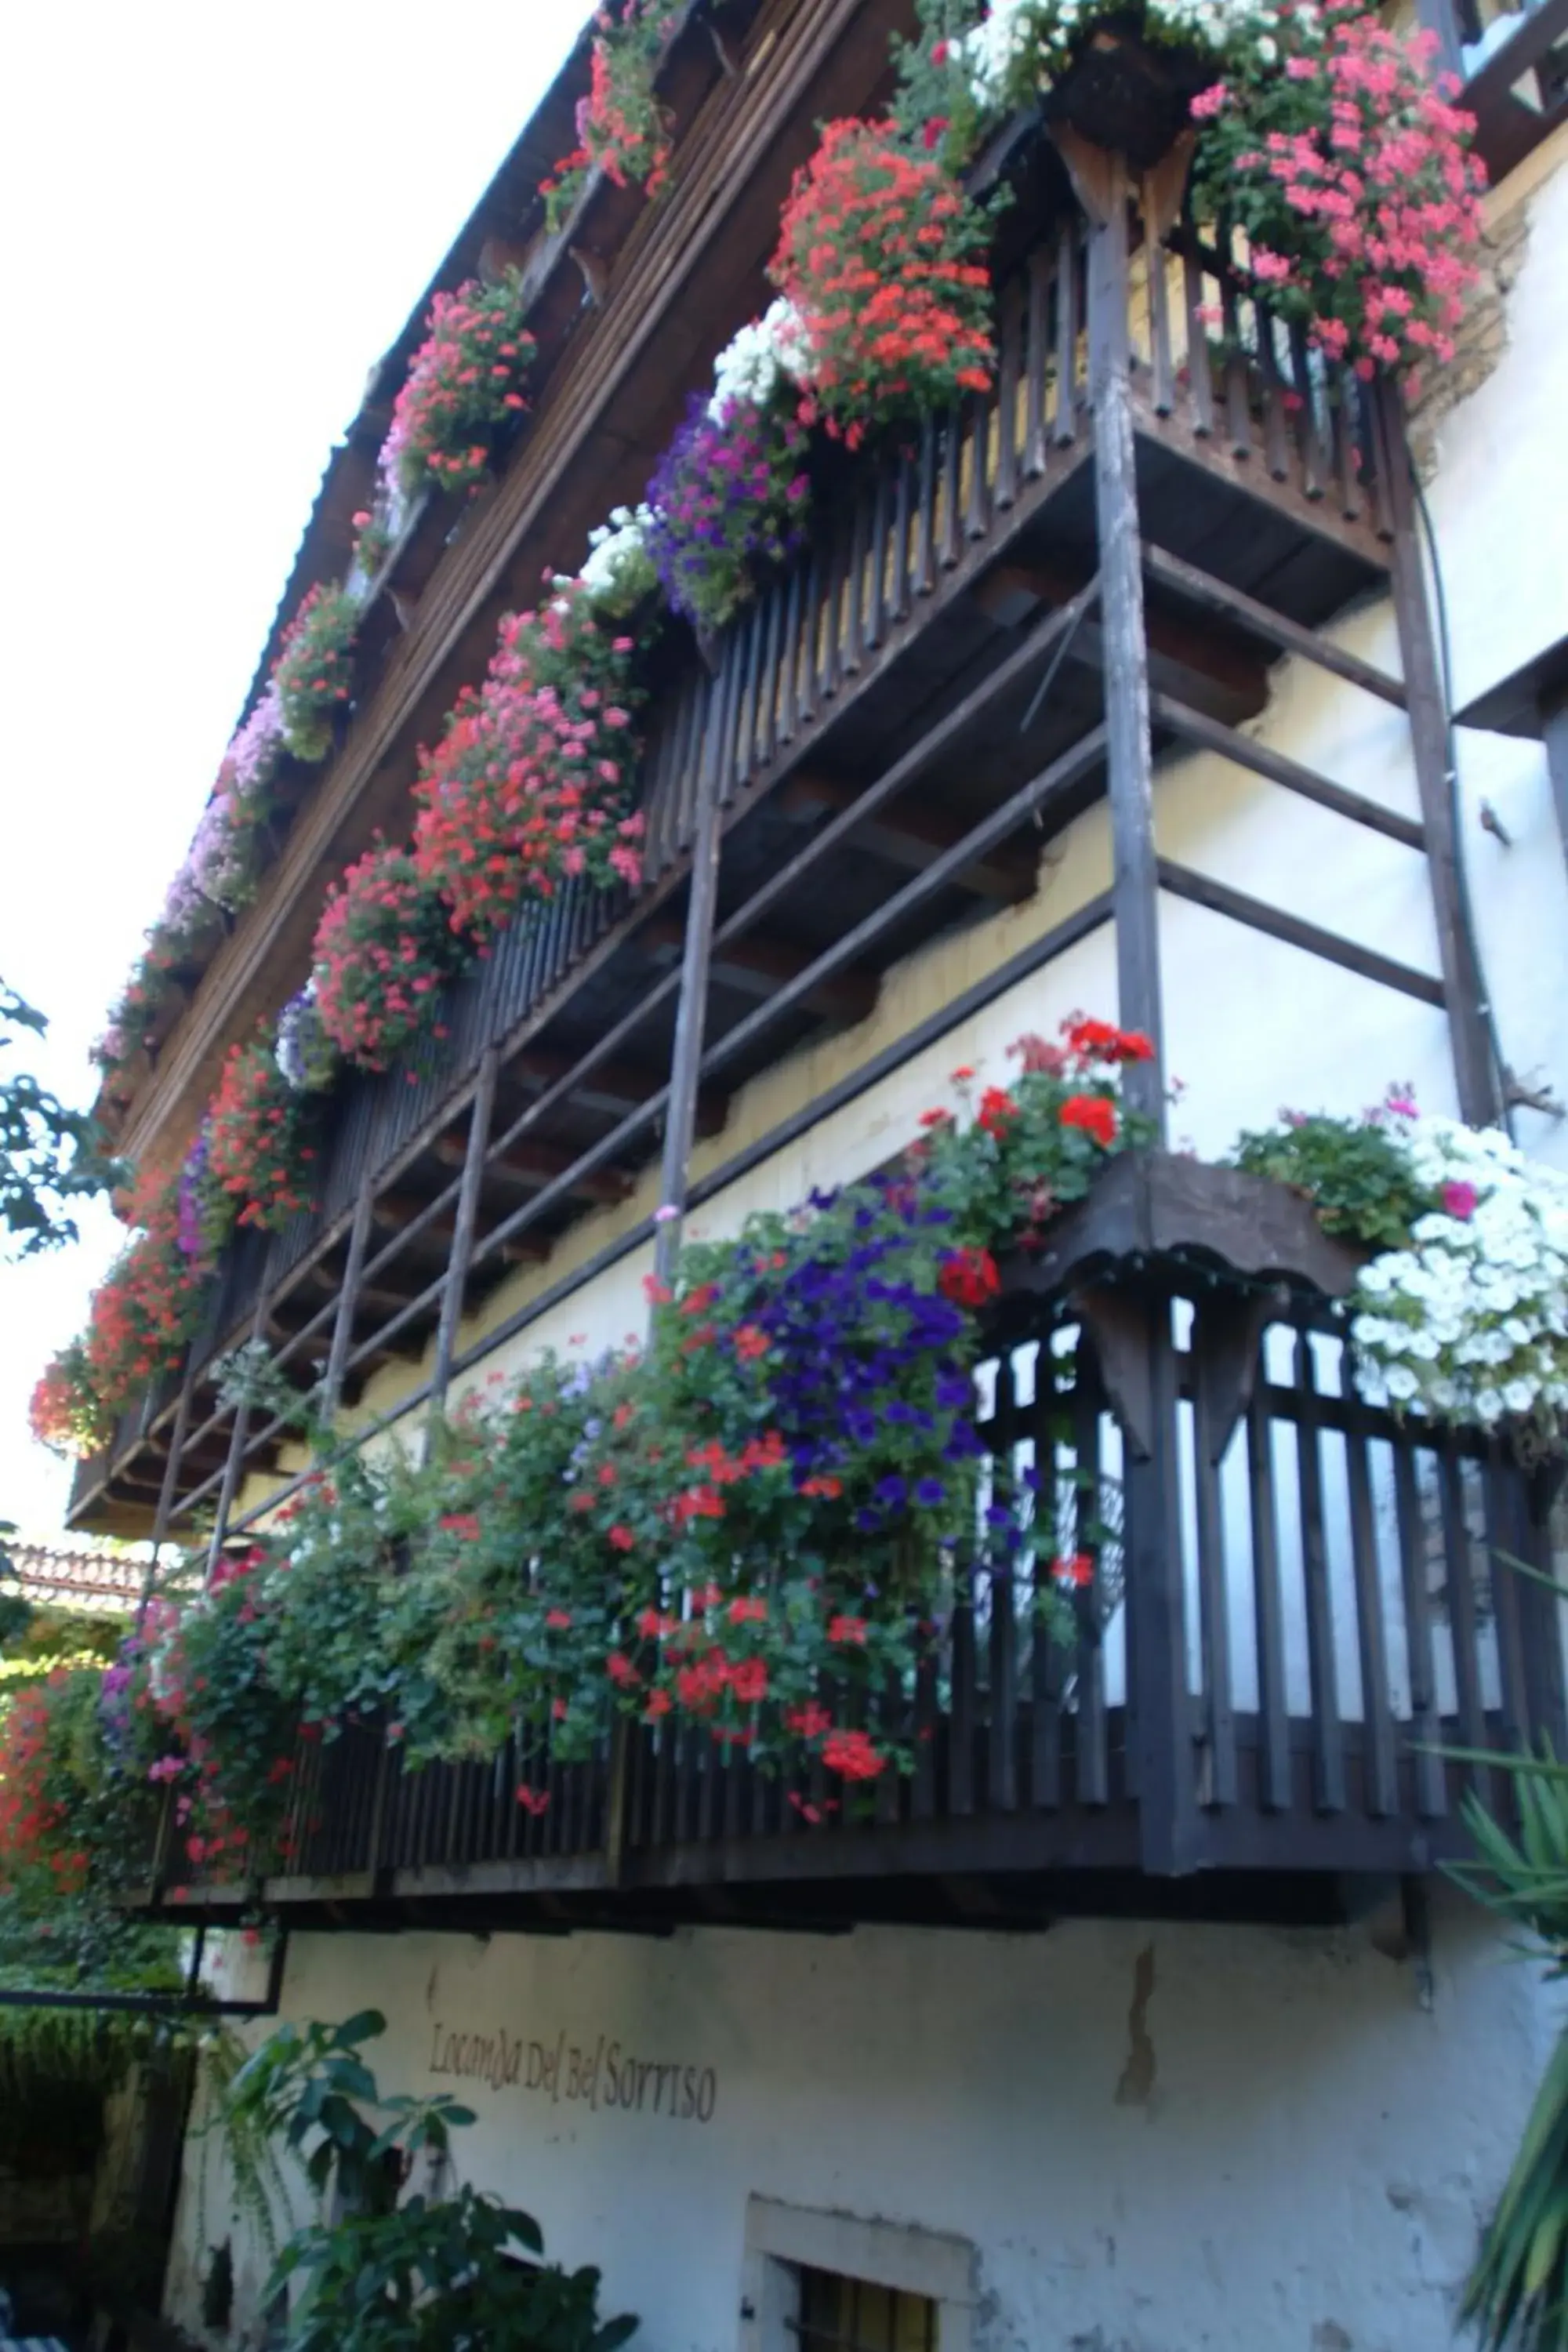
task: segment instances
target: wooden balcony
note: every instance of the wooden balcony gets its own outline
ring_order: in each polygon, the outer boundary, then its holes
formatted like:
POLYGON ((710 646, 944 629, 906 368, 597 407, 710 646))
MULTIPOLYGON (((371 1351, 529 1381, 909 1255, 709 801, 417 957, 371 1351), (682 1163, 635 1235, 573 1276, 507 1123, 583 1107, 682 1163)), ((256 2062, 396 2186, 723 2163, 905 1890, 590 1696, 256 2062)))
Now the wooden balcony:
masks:
POLYGON ((953 1561, 945 1601, 912 1679, 867 1713, 866 1727, 913 1761, 856 1790, 806 1772, 773 1776, 697 1726, 625 1725, 588 1761, 562 1762, 531 1733, 491 1758, 412 1772, 370 1726, 302 1744, 283 1851, 258 1885, 200 1884, 166 1823, 148 1904, 223 1919, 254 1902, 300 1923, 663 1929, 692 1919, 820 1927, 888 1919, 998 1926, 1077 1911, 1325 1919, 1465 1847, 1458 1810, 1467 1789, 1497 1799, 1496 1775, 1439 1751, 1564 1740, 1563 1658, 1553 1601, 1503 1558, 1550 1567, 1552 1480, 1495 1442, 1404 1424, 1356 1400, 1321 1282, 1343 1283, 1343 1254, 1301 1236, 1306 1213, 1275 1188, 1157 1160, 1121 1162, 1097 1199, 1064 1223, 1051 1261, 1013 1270, 982 1382, 989 1455, 1032 1465, 1062 1542, 1093 1559, 1093 1581, 1072 1591, 1067 1639, 1042 1619, 1032 1578, 953 1561), (549 1801, 539 1813, 519 1805, 519 1785, 549 1801))
MULTIPOLYGON (((442 1004, 443 1040, 410 1070, 348 1079, 333 1097, 318 1151, 319 1204, 275 1239, 244 1235, 229 1253, 183 1375, 143 1401, 76 1482, 72 1524, 134 1535, 189 1523, 277 1460, 280 1428, 223 1405, 211 1370, 237 1341, 259 1335, 301 1387, 327 1368, 335 1395, 352 1402, 372 1371, 403 1360, 414 1383, 399 1412, 438 1399, 469 1359, 427 1357, 446 1309, 449 1332, 521 1265, 544 1263, 584 1209, 624 1198, 646 1169, 669 1108, 694 847, 709 803, 721 839, 716 928, 703 970, 694 1127, 718 1131, 732 1090, 793 1049, 866 1013, 889 968, 937 934, 1030 895, 1043 845, 1106 791, 1109 712, 1119 701, 1099 551, 1094 236, 1037 131, 1016 167, 1024 191, 1002 291, 997 386, 902 450, 850 461, 822 489, 814 541, 729 634, 711 671, 683 633, 669 632, 657 657, 642 776, 647 878, 637 895, 592 896, 569 887, 544 916, 514 928, 442 1004)), ((1203 747, 1420 851, 1426 830, 1237 732, 1265 705, 1269 662, 1293 652, 1403 710, 1407 689, 1319 634, 1346 602, 1385 580, 1407 541, 1398 416, 1352 377, 1334 379, 1189 226, 1156 237, 1163 199, 1150 184, 1112 323, 1126 346, 1142 577, 1140 646, 1155 753, 1203 747)), ((1428 1003, 1452 1003, 1451 974, 1419 971, 1162 860, 1157 884, 1428 1003)), ((690 1190, 694 1206, 940 1034, 930 1022, 690 1190)), ((946 1012, 945 1027, 1118 914, 1109 892, 946 1012)), ((491 1347, 651 1236, 646 1221, 545 1289, 491 1335, 491 1347)))

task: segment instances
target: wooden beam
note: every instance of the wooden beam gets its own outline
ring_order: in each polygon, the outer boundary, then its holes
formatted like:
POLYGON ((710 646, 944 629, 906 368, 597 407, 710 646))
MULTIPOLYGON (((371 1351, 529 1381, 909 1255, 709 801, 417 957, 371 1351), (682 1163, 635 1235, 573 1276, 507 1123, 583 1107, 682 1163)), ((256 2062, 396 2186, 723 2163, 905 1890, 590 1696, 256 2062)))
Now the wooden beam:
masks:
MULTIPOLYGON (((552 1181, 573 1168, 579 1154, 558 1146, 530 1140, 488 1155, 484 1171, 485 1182, 498 1182, 513 1190, 535 1191, 552 1181)), ((586 1171, 567 1188, 571 1193, 600 1204, 614 1204, 625 1199, 636 1184, 633 1178, 617 1170, 586 1171)), ((437 1157, 453 1164, 460 1164, 464 1150, 460 1141, 449 1136, 441 1138, 434 1147, 437 1157)))
POLYGON ((1247 737, 1163 695, 1156 694, 1152 700, 1152 718, 1194 748, 1211 751, 1256 774, 1419 852, 1426 846, 1421 824, 1322 776, 1256 740, 1247 737))
POLYGON ((1157 866, 1160 887, 1376 982, 1442 1009, 1446 999, 1441 981, 1402 963, 1168 859, 1160 858, 1157 866))
MULTIPOLYGON (((714 963, 712 954, 722 838, 722 810, 721 798, 721 732, 741 655, 741 635, 732 632, 721 670, 709 678, 697 795, 697 823, 688 907, 680 940, 681 974, 667 1102, 660 1177, 660 1222, 655 1242, 655 1271, 660 1280, 669 1280, 679 1249, 714 963)), ((607 1860, 612 1875, 619 1876, 623 1857, 627 1749, 622 1724, 613 1753, 610 1819, 606 1829, 607 1860)))
MULTIPOLYGON (((1172 614, 1145 608, 1144 624, 1151 683, 1231 725, 1259 715, 1268 704, 1267 665, 1236 634, 1202 627, 1172 614)), ((1045 606, 1064 606, 1084 585, 1083 569, 1033 562, 997 566, 982 585, 975 600, 1005 626, 1016 626, 1045 606)), ((1085 666, 1102 669, 1105 659, 1104 630, 1092 616, 1085 619, 1069 642, 1068 657, 1085 666)))
MULTIPOLYGON (((600 1063, 565 1088, 565 1098, 584 1108, 616 1118, 639 1107, 664 1086, 663 1077, 647 1066, 612 1060, 600 1063)), ((531 1086, 555 1087, 563 1079, 573 1079, 578 1058, 568 1052, 531 1046, 507 1066, 502 1081, 519 1078, 531 1086)), ((697 1134, 705 1135, 721 1132, 728 1114, 730 1097, 722 1090, 704 1089, 698 1100, 697 1134)))
MULTIPOLYGON (((763 1001, 774 996, 781 985, 795 981, 816 961, 816 952, 766 934, 752 934, 714 948, 710 967, 713 980, 739 992, 763 1001)), ((865 1018, 876 1003, 880 982, 875 974, 847 971, 823 979, 801 993, 802 1007, 830 1019, 853 1022, 865 1018)), ((676 922, 651 924, 644 935, 648 951, 661 961, 683 950, 685 926, 676 922)))
MULTIPOLYGON (((905 870, 922 871, 963 839, 970 827, 961 819, 948 817, 928 804, 905 804, 895 817, 871 817, 850 835, 852 844, 905 870)), ((1037 857, 1031 853, 1002 848, 953 874, 953 886, 989 900, 1013 906, 1033 895, 1037 882, 1037 857)), ((813 771, 799 772, 779 793, 779 814, 811 823, 824 814, 836 814, 853 808, 859 788, 813 771)))
POLYGON ((1146 541, 1142 556, 1147 576, 1189 599, 1227 614, 1235 621, 1287 653, 1295 654, 1399 709, 1407 707, 1404 683, 1249 595, 1146 541))

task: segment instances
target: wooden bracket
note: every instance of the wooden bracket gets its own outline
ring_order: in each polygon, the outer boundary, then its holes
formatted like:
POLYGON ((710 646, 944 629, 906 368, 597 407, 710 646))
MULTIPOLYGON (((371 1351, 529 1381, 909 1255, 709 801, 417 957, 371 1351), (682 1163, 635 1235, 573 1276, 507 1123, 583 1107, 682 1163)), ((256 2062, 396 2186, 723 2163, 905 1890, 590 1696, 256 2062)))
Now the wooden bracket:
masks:
POLYGON ((1160 245, 1181 216, 1189 171, 1196 145, 1197 132, 1190 127, 1183 131, 1164 156, 1142 177, 1141 204, 1147 238, 1152 247, 1160 245))
POLYGON ((600 258, 574 244, 568 247, 569 257, 575 262, 583 278, 589 300, 595 308, 603 308, 606 297, 608 285, 608 270, 600 258))
POLYGON ((1224 1288, 1204 1297, 1195 1306, 1192 1346, 1196 1379, 1202 1446, 1210 1464, 1217 1468, 1237 1423, 1249 1404, 1256 1383, 1260 1342, 1266 1327, 1289 1303, 1283 1287, 1275 1292, 1239 1292, 1224 1288))
POLYGON ((1050 135, 1062 156, 1079 203, 1091 223, 1098 227, 1105 227, 1115 216, 1119 205, 1125 209, 1128 178, 1125 159, 1093 142, 1066 121, 1050 125, 1050 135))
POLYGON ((1102 1386, 1131 1449, 1141 1460, 1149 1461, 1153 1452, 1154 1402, 1152 1389, 1147 1313, 1144 1302, 1128 1290, 1110 1286, 1097 1286, 1075 1293, 1068 1304, 1089 1334, 1102 1386))
POLYGON ((739 64, 732 56, 717 26, 710 20, 707 24, 706 28, 721 70, 727 79, 737 80, 742 78, 739 64))

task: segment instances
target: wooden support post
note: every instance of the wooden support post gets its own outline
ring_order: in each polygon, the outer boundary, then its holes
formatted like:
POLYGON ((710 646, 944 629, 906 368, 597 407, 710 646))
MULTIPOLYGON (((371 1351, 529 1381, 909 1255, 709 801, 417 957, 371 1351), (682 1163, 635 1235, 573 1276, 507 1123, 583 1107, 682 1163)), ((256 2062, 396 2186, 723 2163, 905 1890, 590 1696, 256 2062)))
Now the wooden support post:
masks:
POLYGON ((1154 1122, 1159 1143, 1165 1140, 1165 1085, 1158 929, 1158 887, 1152 809, 1151 714, 1130 374, 1129 313, 1129 177, 1125 158, 1090 147, 1069 131, 1057 133, 1090 223, 1088 275, 1088 330, 1101 607, 1120 1021, 1148 1034, 1156 1048, 1152 1061, 1129 1067, 1123 1086, 1130 1106, 1154 1122))
POLYGON ((1177 1364, 1171 1297, 1146 1274, 1131 1282, 1084 1294, 1078 1302, 1123 1435, 1124 1565, 1128 1635, 1128 1778, 1138 1805, 1142 1867, 1152 1877, 1190 1874, 1201 1861, 1196 1719, 1187 1684, 1187 1647, 1178 1456, 1177 1364))
POLYGON ((454 1234, 442 1299, 430 1386, 426 1441, 443 1412, 471 1261, 485 1159, 489 1145, 499 1066, 499 1049, 491 1044, 481 1057, 475 1089, 454 1234))
POLYGON ((367 1173, 357 1194, 342 1282, 340 1290, 321 1394, 321 1417, 324 1431, 330 1433, 339 1408, 352 1338, 354 1315, 373 1218, 374 1190, 373 1177, 367 1173))
POLYGON ((168 1534, 189 1418, 192 1390, 192 1370, 188 1348, 182 1361, 176 1412, 155 1512, 152 1539, 152 1553, 138 1603, 134 1625, 135 1633, 140 1637, 153 1592, 161 1552, 168 1534))
POLYGON ((1485 989, 1464 897, 1456 814, 1449 717, 1426 583, 1409 458, 1397 387, 1383 383, 1373 394, 1380 404, 1381 446, 1388 468, 1387 496, 1393 528, 1390 560, 1392 587, 1400 644, 1458 1105, 1463 1119, 1479 1127, 1500 1122, 1504 1108, 1489 1034, 1485 989))
POLYGON ((728 703, 727 685, 738 642, 732 635, 723 667, 711 680, 699 786, 696 831, 661 1171, 660 1206, 664 1213, 657 1233, 655 1271, 661 1282, 669 1279, 679 1248, 704 1045, 712 940, 716 913, 721 836, 720 793, 722 714, 728 703))
MULTIPOLYGON (((249 1397, 242 1396, 237 1407, 207 1558, 205 1582, 210 1584, 219 1560, 241 1475, 248 1430, 249 1397)), ((268 1291, 268 1265, 263 1264, 257 1304, 251 1325, 250 1342, 252 1346, 262 1338, 265 1328, 268 1291)))

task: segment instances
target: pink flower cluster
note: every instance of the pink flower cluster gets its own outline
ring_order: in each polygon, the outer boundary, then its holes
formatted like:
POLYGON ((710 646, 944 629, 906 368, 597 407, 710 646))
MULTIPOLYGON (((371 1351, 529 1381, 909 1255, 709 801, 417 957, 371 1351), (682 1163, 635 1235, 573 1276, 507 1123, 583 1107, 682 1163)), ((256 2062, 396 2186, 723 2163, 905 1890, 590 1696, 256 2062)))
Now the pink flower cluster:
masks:
POLYGON ((487 470, 496 431, 527 405, 521 387, 537 347, 523 327, 525 302, 520 273, 509 270, 495 285, 468 279, 454 293, 437 292, 429 316, 427 338, 416 352, 397 399, 381 457, 382 473, 396 492, 410 498, 428 484, 460 490, 479 482, 487 470))
POLYGON ((1474 122, 1429 74, 1435 37, 1400 37, 1353 0, 1331 0, 1321 14, 1299 10, 1280 24, 1291 49, 1282 71, 1218 83, 1193 102, 1193 114, 1206 125, 1196 169, 1200 194, 1247 232, 1249 266, 1284 316, 1303 318, 1315 346, 1369 379, 1378 367, 1407 374, 1425 362, 1451 360, 1466 295, 1476 280, 1485 171, 1469 146, 1474 122))
POLYGON ((382 1070, 431 1024, 436 992, 462 959, 443 903, 406 852, 378 842, 349 868, 330 894, 315 937, 312 973, 316 1018, 342 1054, 364 1067, 382 1070))
POLYGON ((439 747, 424 756, 415 794, 419 805, 412 855, 420 873, 447 899, 455 929, 482 940, 495 930, 529 898, 550 898, 567 877, 586 874, 602 887, 641 881, 640 818, 630 807, 635 769, 629 664, 633 640, 609 636, 581 583, 570 583, 542 610, 506 617, 483 687, 460 696, 439 747))

